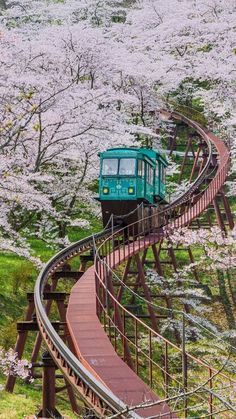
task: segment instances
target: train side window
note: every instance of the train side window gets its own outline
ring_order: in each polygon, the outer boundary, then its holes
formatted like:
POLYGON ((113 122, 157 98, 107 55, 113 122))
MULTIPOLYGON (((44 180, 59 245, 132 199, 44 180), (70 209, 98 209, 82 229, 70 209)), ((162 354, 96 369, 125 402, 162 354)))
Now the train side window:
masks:
POLYGON ((138 160, 138 176, 143 177, 144 177, 144 164, 143 160, 138 160))
POLYGON ((154 176, 153 173, 153 169, 148 163, 147 165, 147 182, 152 185, 153 185, 154 176))
POLYGON ((162 180, 164 184, 166 180, 166 178, 165 180, 166 176, 166 170, 164 166, 163 167, 163 180, 162 180))
POLYGON ((149 168, 150 168, 149 164, 146 163, 146 182, 150 183, 149 182, 149 168))
POLYGON ((162 169, 163 167, 160 161, 158 161, 158 170, 159 174, 160 182, 162 182, 162 169))
POLYGON ((165 183, 165 169, 164 165, 160 164, 160 179, 162 183, 165 183))
POLYGON ((154 177, 153 168, 150 167, 150 184, 153 185, 154 177))
POLYGON ((103 159, 102 171, 102 175, 107 175, 105 176, 113 175, 117 175, 118 169, 118 159, 103 159))

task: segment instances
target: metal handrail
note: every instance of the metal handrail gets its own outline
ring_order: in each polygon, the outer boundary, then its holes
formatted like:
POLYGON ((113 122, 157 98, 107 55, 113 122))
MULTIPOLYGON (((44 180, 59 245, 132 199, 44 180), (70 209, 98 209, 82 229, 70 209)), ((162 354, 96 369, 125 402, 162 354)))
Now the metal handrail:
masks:
MULTIPOLYGON (((108 290, 106 292, 115 303, 117 305, 132 318, 137 321, 140 325, 144 327, 155 336, 161 339, 173 348, 180 352, 182 351, 180 347, 169 340, 165 338, 159 333, 153 329, 140 319, 135 316, 134 314, 124 307, 122 305, 119 301, 115 299, 114 295, 108 290)), ((98 277, 99 281, 101 287, 105 289, 106 287, 106 283, 103 279, 99 278, 99 274, 98 267, 99 263, 107 268, 109 273, 113 273, 116 279, 118 278, 117 276, 107 264, 106 257, 102 261, 100 257, 99 258, 98 249, 95 254, 96 256, 96 260, 97 264, 94 266, 96 267, 95 272, 98 277)), ((209 365, 205 362, 186 352, 186 354, 191 360, 195 361, 205 367, 209 368, 209 365)), ((220 375, 236 384, 236 378, 235 380, 222 373, 220 375)), ((128 287, 120 280, 119 283, 124 285, 132 294, 132 290, 128 287)), ((147 305, 153 305, 151 302, 142 298, 143 302, 144 300, 147 305)), ((186 313, 179 311, 179 313, 185 315, 189 319, 188 315, 186 313)), ((217 372, 216 368, 211 368, 213 372, 217 372)), ((234 350, 236 348, 232 347, 234 350)), ((103 271, 106 272, 106 269, 103 271)), ((96 297, 99 298, 99 296, 96 297)))
MULTIPOLYGON (((164 352, 169 352, 169 348, 172 348, 171 353, 174 354, 173 350, 179 354, 182 360, 186 357, 186 365, 192 364, 193 370, 195 366, 202 368, 204 373, 208 378, 201 384, 197 383, 195 396, 199 399, 203 400, 205 404, 209 402, 208 398, 204 399, 204 395, 199 394, 200 387, 205 392, 212 389, 216 376, 221 382, 227 382, 228 388, 235 389, 236 381, 222 372, 223 368, 217 369, 210 364, 197 358, 173 343, 154 330, 122 305, 109 290, 106 286, 106 277, 102 277, 101 272, 105 272, 110 277, 110 273, 106 268, 104 259, 102 262, 104 269, 102 269, 99 277, 99 269, 96 270, 96 275, 100 285, 101 295, 105 295, 105 302, 101 300, 97 293, 97 301, 98 313, 101 320, 103 319, 104 329, 108 328, 108 335, 117 351, 117 340, 119 336, 122 340, 123 344, 123 357, 126 358, 124 341, 134 350, 133 355, 134 366, 137 366, 141 358, 147 361, 148 365, 146 371, 149 376, 151 388, 154 381, 152 375, 154 368, 162 374, 163 378, 163 383, 158 380, 156 384, 167 394, 170 392, 166 389, 169 387, 177 386, 182 394, 179 398, 184 397, 184 387, 181 378, 176 377, 171 373, 169 369, 160 365, 153 359, 151 354, 154 349, 149 349, 153 347, 156 337, 158 340, 158 344, 164 352), (116 319, 116 314, 119 310, 123 320, 128 315, 129 321, 129 326, 134 332, 134 340, 131 340, 125 329, 120 329, 116 319), (141 349, 139 341, 139 328, 143 335, 144 328, 147 333, 147 344, 146 353, 141 349), (110 311, 106 309, 110 306, 114 308, 110 311), (110 328, 111 328, 113 336, 110 336, 110 328), (209 389, 205 388, 207 383, 209 384, 209 389)), ((222 399, 219 394, 215 393, 215 399, 222 399)), ((194 396, 194 389, 191 387, 190 393, 194 396)), ((186 382, 190 379, 186 376, 186 382)), ((223 400, 227 407, 227 401, 223 400)), ((177 413, 175 409, 171 413, 177 413)), ((226 359, 225 365, 229 362, 226 359)), ((179 411, 186 411, 184 408, 179 411)), ((147 300, 148 306, 150 304, 147 300)), ((176 361, 176 354, 174 358, 176 361)))
MULTIPOLYGON (((121 229, 106 239, 95 255, 95 271, 97 283, 96 289, 99 290, 99 286, 106 289, 106 275, 112 276, 114 273, 111 269, 120 264, 128 257, 132 256, 137 250, 144 249, 159 241, 161 237, 166 237, 173 228, 186 226, 203 211, 208 207, 224 183, 229 167, 229 160, 230 156, 227 147, 215 137, 199 127, 195 122, 195 126, 208 141, 213 143, 218 153, 219 158, 217 171, 213 179, 200 196, 196 203, 190 208, 191 203, 188 199, 192 192, 188 190, 184 195, 177 199, 175 203, 167 207, 157 215, 172 215, 170 209, 178 207, 183 203, 189 204, 189 208, 181 215, 173 220, 167 220, 166 225, 161 228, 156 228, 153 235, 151 228, 149 226, 149 236, 145 237, 143 232, 134 234, 135 229, 140 223, 144 224, 154 218, 156 214, 148 216, 121 229), (112 253, 117 255, 117 259, 109 254, 101 259, 99 255, 99 251, 103 252, 104 249, 110 251, 110 243, 114 244, 114 237, 123 236, 123 241, 119 242, 115 248, 111 249, 112 253), (120 255, 123 251, 123 257, 120 255)), ((127 312, 133 318, 136 323, 142 324, 152 334, 160 338, 167 344, 182 352, 182 350, 149 327, 123 306, 107 288, 106 295, 113 301, 114 307, 120 307, 121 312, 127 312)), ((212 373, 217 371, 209 365, 188 353, 184 352, 186 356, 201 365, 212 373)), ((205 175, 210 164, 211 156, 208 156, 208 165, 203 175, 199 176, 195 183, 200 184, 203 179, 205 179, 205 175)), ((221 377, 228 380, 235 385, 236 381, 222 373, 221 377)), ((98 312, 101 307, 101 303, 98 293, 97 295, 98 312)), ((123 335, 123 331, 119 330, 120 333, 127 342, 127 337, 123 335)), ((109 317, 105 307, 103 306, 104 314, 109 317)), ((186 122, 188 118, 183 118, 186 122)), ((152 303, 147 302, 148 306, 152 303)))

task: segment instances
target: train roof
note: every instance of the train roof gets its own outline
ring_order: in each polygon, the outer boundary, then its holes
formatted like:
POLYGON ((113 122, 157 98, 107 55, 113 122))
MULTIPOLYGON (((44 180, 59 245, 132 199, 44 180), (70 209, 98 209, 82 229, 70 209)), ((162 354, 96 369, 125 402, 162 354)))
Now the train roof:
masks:
POLYGON ((168 165, 167 160, 156 150, 144 148, 130 147, 117 147, 113 148, 110 148, 105 151, 98 154, 103 158, 106 157, 113 157, 130 156, 136 157, 141 154, 149 159, 154 160, 159 160, 166 166, 168 165))

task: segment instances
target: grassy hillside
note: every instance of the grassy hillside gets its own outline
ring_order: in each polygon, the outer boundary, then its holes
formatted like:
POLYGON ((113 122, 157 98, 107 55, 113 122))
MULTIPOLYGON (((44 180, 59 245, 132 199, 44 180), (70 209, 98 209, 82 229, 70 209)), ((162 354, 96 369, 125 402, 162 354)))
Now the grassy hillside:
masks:
MULTIPOLYGON (((0 253, 0 308, 1 312, 0 321, 0 345, 6 349, 14 347, 17 335, 16 328, 16 321, 24 318, 27 303, 26 292, 33 290, 35 281, 38 273, 32 263, 11 253, 0 253)), ((9 394, 3 390, 6 380, 6 376, 0 375, 0 419, 19 419, 31 417, 40 410, 41 402, 41 380, 36 380, 31 384, 26 384, 21 380, 18 379, 14 394, 9 394)), ((101 223, 95 218, 91 220, 91 229, 82 231, 75 228, 69 232, 70 240, 75 241, 79 240, 101 229, 101 223)), ((57 251, 47 248, 43 242, 31 239, 32 246, 36 253, 45 262, 57 251)), ((76 417, 70 411, 67 399, 67 393, 63 391, 57 398, 57 408, 65 417, 72 418, 76 417)), ((31 332, 29 336, 24 356, 29 358, 34 340, 35 333, 31 332)))

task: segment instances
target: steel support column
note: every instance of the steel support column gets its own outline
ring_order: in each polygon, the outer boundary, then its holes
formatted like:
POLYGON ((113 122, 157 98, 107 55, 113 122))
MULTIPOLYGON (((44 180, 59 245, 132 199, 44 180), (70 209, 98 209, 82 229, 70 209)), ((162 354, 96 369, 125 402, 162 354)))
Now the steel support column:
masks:
POLYGON ((222 190, 221 195, 222 201, 224 206, 226 217, 228 221, 229 225, 229 228, 232 229, 234 228, 234 221, 230 206, 228 200, 223 191, 222 190))
MULTIPOLYGON (((152 301, 149 288, 146 283, 145 279, 145 275, 143 267, 139 254, 136 254, 135 257, 136 262, 138 270, 140 282, 141 282, 144 292, 145 298, 151 303, 152 303, 152 301)), ((151 304, 149 304, 148 305, 148 310, 150 315, 152 326, 155 331, 158 331, 156 316, 153 308, 151 304)))
POLYGON ((213 201, 214 208, 216 215, 217 222, 221 230, 225 232, 226 230, 223 219, 220 209, 217 199, 216 197, 213 201))
POLYGON ((50 355, 49 351, 44 352, 42 357, 43 369, 43 402, 42 409, 37 416, 39 418, 51 418, 64 419, 55 407, 56 400, 55 381, 56 380, 55 375, 56 366, 50 355))
MULTIPOLYGON (((42 336, 39 332, 36 337, 33 349, 31 356, 31 363, 34 364, 37 360, 38 356, 42 343, 42 336)), ((58 279, 54 278, 52 278, 52 283, 51 285, 47 284, 46 285, 44 290, 47 291, 54 292, 56 289, 58 283, 58 279)), ((50 301, 47 301, 45 308, 46 313, 49 314, 51 309, 52 304, 52 300, 48 300, 50 301)))
MULTIPOLYGON (((18 358, 21 359, 23 354, 28 333, 27 331, 23 332, 23 331, 18 333, 17 341, 15 347, 14 351, 18 354, 18 358)), ((7 379, 6 385, 5 387, 6 391, 11 392, 13 392, 16 380, 16 376, 10 375, 9 375, 7 379)), ((25 317, 25 321, 29 321, 33 319, 32 318, 34 311, 34 304, 33 300, 29 302, 29 306, 28 304, 27 312, 25 317)))
MULTIPOLYGON (((65 380, 65 382, 68 395, 73 412, 80 414, 81 412, 79 408, 78 407, 73 389, 71 385, 65 380)), ((58 311, 60 315, 60 320, 66 324, 66 308, 63 300, 58 300, 57 303, 58 311)), ((68 330, 67 325, 65 325, 64 331, 65 335, 65 341, 67 341, 69 347, 72 352, 75 353, 75 350, 74 345, 68 330)))
POLYGON ((190 147, 191 149, 192 141, 192 134, 189 134, 188 136, 188 140, 186 148, 185 153, 182 164, 180 170, 180 172, 178 182, 180 183, 182 179, 185 166, 187 158, 188 158, 188 154, 190 147))

